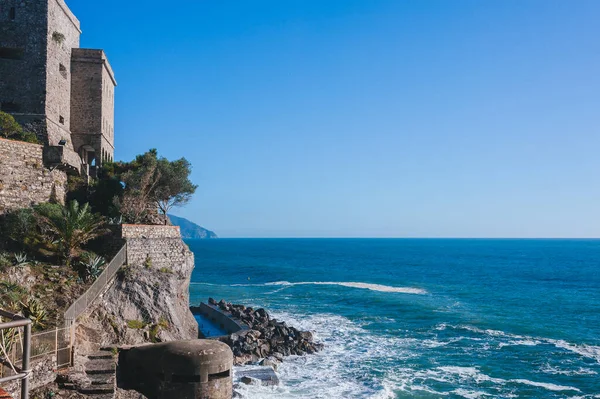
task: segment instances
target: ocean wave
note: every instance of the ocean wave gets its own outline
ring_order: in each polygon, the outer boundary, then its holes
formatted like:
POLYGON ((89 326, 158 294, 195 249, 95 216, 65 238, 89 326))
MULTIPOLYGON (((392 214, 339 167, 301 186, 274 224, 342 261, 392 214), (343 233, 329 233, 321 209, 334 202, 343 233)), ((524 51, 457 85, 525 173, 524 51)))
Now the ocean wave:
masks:
POLYGON ((410 287, 396 287, 377 284, 358 282, 298 282, 279 281, 275 282, 272 282, 260 284, 234 284, 230 286, 252 286, 256 287, 261 286, 279 286, 288 287, 302 285, 333 285, 347 287, 351 288, 366 289, 374 291, 390 293, 395 293, 416 294, 420 295, 427 294, 426 290, 420 288, 410 287))
POLYGON ((435 329, 441 331, 446 329, 465 330, 474 333, 496 338, 505 338, 509 341, 499 343, 497 347, 501 348, 506 346, 521 345, 529 346, 546 345, 552 345, 557 348, 562 349, 586 358, 594 360, 600 364, 600 346, 596 346, 585 344, 578 344, 570 343, 564 340, 560 340, 548 338, 527 336, 509 333, 503 331, 490 329, 482 329, 468 325, 460 325, 456 326, 444 323, 440 323, 435 329))
POLYGON ((509 383, 514 383, 521 384, 543 388, 552 391, 571 391, 582 392, 577 388, 568 386, 564 386, 551 383, 538 382, 525 379, 510 379, 494 378, 483 373, 476 367, 443 366, 437 369, 450 374, 456 374, 462 379, 471 379, 478 383, 485 382, 490 382, 502 385, 509 383))
POLYGON ((592 369, 580 367, 577 369, 573 369, 569 370, 551 366, 549 363, 539 369, 539 371, 543 373, 559 375, 574 376, 597 375, 598 373, 592 369))
MULTIPOLYGON (((437 340, 373 334, 367 329, 368 323, 361 324, 335 314, 304 314, 300 312, 291 313, 272 311, 272 316, 302 330, 312 330, 316 339, 325 344, 325 350, 314 355, 299 357, 293 356, 288 358, 280 365, 277 373, 282 383, 276 387, 249 386, 242 384, 240 392, 244 398, 280 399, 303 398, 354 398, 391 399, 408 394, 426 393, 435 397, 462 397, 468 399, 480 399, 496 397, 518 397, 519 386, 527 386, 556 393, 562 397, 573 397, 581 393, 580 389, 570 386, 521 378, 500 378, 484 373, 477 367, 447 365, 430 368, 415 367, 410 364, 419 364, 419 360, 428 349, 447 345, 461 340, 482 339, 478 337, 463 336, 437 340)), ((492 332, 496 336, 505 336, 511 334, 492 332)))
POLYGON ((553 391, 571 391, 582 392, 578 388, 567 386, 563 386, 550 383, 544 383, 532 381, 525 379, 514 379, 509 381, 513 382, 537 387, 539 387, 553 391))
POLYGON ((332 314, 318 314, 306 315, 298 313, 293 314, 273 311, 272 316, 302 330, 313 331, 315 339, 325 344, 325 350, 314 355, 298 357, 294 356, 288 357, 279 367, 277 372, 282 384, 277 387, 243 386, 239 390, 243 397, 267 399, 276 398, 320 398, 327 399, 364 398, 391 399, 396 397, 395 392, 399 387, 395 384, 389 385, 386 381, 372 375, 373 365, 379 362, 393 361, 408 361, 417 355, 413 350, 416 340, 407 338, 372 335, 359 324, 355 323, 344 317, 332 314))

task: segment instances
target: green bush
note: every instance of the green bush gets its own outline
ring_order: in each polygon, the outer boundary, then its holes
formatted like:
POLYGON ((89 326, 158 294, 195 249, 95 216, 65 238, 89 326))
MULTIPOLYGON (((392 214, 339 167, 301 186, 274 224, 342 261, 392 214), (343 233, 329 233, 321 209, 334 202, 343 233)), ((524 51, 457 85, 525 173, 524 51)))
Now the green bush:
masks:
POLYGON ((127 320, 127 327, 131 329, 143 329, 146 325, 143 321, 137 320, 127 320))
POLYGON ((148 255, 145 260, 144 265, 147 268, 151 268, 152 266, 152 260, 150 256, 148 255))
POLYGON ((13 265, 13 263, 8 254, 2 253, 0 253, 0 271, 1 271, 5 270, 13 265))
POLYGON ((0 137, 15 140, 28 142, 33 143, 39 143, 37 137, 34 133, 24 130, 14 118, 13 116, 7 113, 0 111, 0 137))

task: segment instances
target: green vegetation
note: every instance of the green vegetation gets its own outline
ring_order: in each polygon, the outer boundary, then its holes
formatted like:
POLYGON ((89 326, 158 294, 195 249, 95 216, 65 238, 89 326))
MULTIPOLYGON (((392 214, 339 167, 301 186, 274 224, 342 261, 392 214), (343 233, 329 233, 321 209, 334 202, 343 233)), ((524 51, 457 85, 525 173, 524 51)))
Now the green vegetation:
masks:
POLYGON ((15 313, 20 313, 29 318, 33 321, 33 326, 34 331, 46 328, 48 317, 48 312, 45 306, 37 299, 30 295, 27 289, 15 282, 9 281, 0 281, 0 308, 15 313))
POLYGON ((104 228, 105 222, 104 217, 92 213, 87 203, 82 206, 76 201, 70 201, 67 206, 61 207, 59 214, 53 213, 47 213, 45 214, 38 212, 38 224, 47 249, 52 253, 60 256, 67 266, 70 266, 73 260, 81 251, 82 245, 109 232, 104 228))
POLYGON ((149 269, 150 268, 152 267, 152 260, 150 256, 148 255, 145 260, 144 263, 145 268, 149 269))
POLYGON ((15 120, 13 116, 5 112, 0 111, 0 137, 9 139, 14 140, 27 142, 32 143, 39 143, 39 142, 35 134, 22 128, 22 126, 15 120))
POLYGON ((158 270, 162 273, 169 274, 173 274, 173 272, 171 268, 165 267, 163 267, 158 270))
POLYGON ((52 35, 52 38, 56 43, 61 44, 63 43, 65 39, 65 35, 57 31, 54 31, 52 35))
POLYGON ((126 323, 128 328, 133 329, 143 329, 147 325, 145 322, 138 320, 127 320, 127 322, 126 323))
POLYGON ((159 210, 162 214, 161 223, 166 223, 166 212, 173 207, 187 204, 197 187, 190 182, 189 177, 191 170, 191 164, 184 158, 174 161, 170 161, 163 157, 159 157, 155 148, 138 156, 130 162, 105 163, 98 173, 98 179, 89 185, 81 179, 73 178, 69 179, 69 199, 75 199, 80 202, 88 202, 94 211, 100 213, 111 220, 136 224, 155 224, 159 222, 156 217, 159 210))

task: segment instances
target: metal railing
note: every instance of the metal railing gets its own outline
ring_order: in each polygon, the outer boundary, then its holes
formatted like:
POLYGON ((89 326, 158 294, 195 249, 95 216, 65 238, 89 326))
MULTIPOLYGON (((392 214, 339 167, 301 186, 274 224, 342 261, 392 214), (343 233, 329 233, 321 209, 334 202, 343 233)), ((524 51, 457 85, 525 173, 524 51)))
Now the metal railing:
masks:
MULTIPOLYGON (((32 334, 30 341, 30 362, 51 355, 55 356, 55 365, 57 369, 70 366, 71 360, 71 341, 69 328, 56 328, 53 330, 49 330, 32 334)), ((0 352, 0 357, 4 360, 5 364, 0 363, 0 379, 14 374, 12 367, 21 365, 23 360, 22 353, 16 349, 20 343, 18 334, 7 335, 4 343, 11 349, 5 354, 0 352)))
POLYGON ((120 268, 122 266, 126 263, 127 257, 127 246, 125 244, 114 257, 108 265, 85 293, 74 302, 67 310, 64 315, 66 328, 70 328, 74 322, 105 289, 120 268))
MULTIPOLYGON (((8 362, 10 367, 15 373, 12 375, 0 378, 0 383, 3 383, 15 380, 21 380, 21 399, 29 399, 29 378, 31 371, 29 368, 31 343, 31 328, 32 322, 30 319, 1 310, 0 311, 0 317, 10 319, 10 321, 0 323, 0 332, 9 331, 23 327, 24 330, 21 349, 21 367, 17 368, 16 364, 11 363, 11 361, 7 353, 0 355, 3 361, 8 362)), ((6 352, 6 347, 3 345, 3 352, 6 352)))

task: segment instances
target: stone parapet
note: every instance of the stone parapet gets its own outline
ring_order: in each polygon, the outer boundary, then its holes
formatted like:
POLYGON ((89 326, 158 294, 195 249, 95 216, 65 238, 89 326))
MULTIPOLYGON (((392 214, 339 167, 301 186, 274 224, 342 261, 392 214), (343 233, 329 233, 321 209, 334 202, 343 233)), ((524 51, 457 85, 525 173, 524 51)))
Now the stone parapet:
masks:
POLYGON ((179 226, 157 225, 142 225, 122 224, 122 237, 125 239, 137 239, 141 238, 145 239, 156 238, 181 238, 180 230, 179 226))

